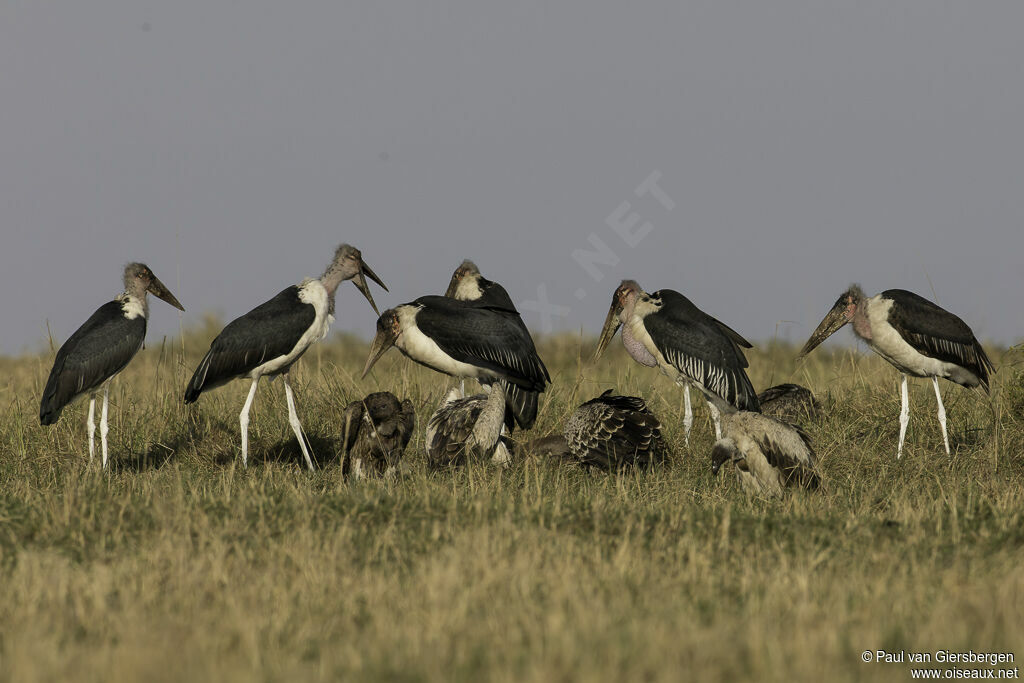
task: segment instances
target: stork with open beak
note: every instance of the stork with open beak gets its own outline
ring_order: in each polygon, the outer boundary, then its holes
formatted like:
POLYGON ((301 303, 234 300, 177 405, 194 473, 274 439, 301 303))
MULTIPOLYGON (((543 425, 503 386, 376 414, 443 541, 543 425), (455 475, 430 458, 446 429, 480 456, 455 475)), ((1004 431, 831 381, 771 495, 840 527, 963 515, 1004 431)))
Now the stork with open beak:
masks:
POLYGON ((742 350, 752 345, 729 327, 699 309, 683 295, 665 288, 648 295, 634 280, 624 280, 615 292, 595 353, 595 360, 600 357, 621 326, 623 343, 632 358, 646 367, 657 367, 667 376, 684 387, 684 427, 687 444, 693 419, 689 393, 691 383, 707 397, 717 438, 721 438, 721 424, 719 410, 711 399, 715 397, 741 410, 757 411, 759 407, 757 396, 744 369, 749 366, 742 350))
POLYGON ((95 410, 95 392, 102 386, 103 394, 100 428, 103 468, 108 464, 108 422, 109 380, 124 369, 144 344, 149 311, 147 293, 152 294, 180 310, 185 310, 175 297, 144 263, 130 263, 125 267, 123 276, 124 292, 98 309, 59 349, 43 392, 40 408, 40 422, 44 425, 55 424, 65 406, 84 394, 90 395, 87 423, 90 462, 94 458, 95 410))
POLYGON ((989 375, 995 368, 970 328, 963 320, 921 296, 905 290, 891 289, 867 298, 858 284, 854 284, 842 294, 809 338, 797 358, 803 358, 826 339, 848 323, 852 324, 855 335, 902 373, 900 425, 897 459, 901 457, 909 417, 908 376, 931 377, 938 406, 938 416, 946 453, 950 453, 945 411, 938 382, 940 377, 969 388, 979 387, 987 393, 989 389, 989 375))
POLYGON ((186 404, 195 402, 203 392, 219 387, 237 378, 249 378, 252 382, 240 415, 241 446, 243 467, 247 465, 249 415, 260 377, 282 375, 289 414, 289 420, 310 471, 315 469, 296 411, 294 395, 289 380, 289 370, 311 345, 325 337, 335 318, 335 292, 342 281, 351 280, 377 313, 377 309, 366 281, 367 276, 387 291, 383 281, 363 262, 360 250, 342 243, 321 278, 307 278, 297 285, 287 287, 271 299, 228 324, 214 340, 186 387, 184 398, 186 404))

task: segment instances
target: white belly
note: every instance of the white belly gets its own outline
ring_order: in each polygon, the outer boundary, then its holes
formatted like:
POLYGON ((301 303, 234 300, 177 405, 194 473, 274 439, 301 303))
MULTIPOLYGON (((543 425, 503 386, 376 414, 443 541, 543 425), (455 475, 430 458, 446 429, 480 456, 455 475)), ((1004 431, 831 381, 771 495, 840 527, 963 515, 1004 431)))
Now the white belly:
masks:
POLYGON ((911 346, 888 321, 889 310, 894 303, 890 300, 883 300, 879 295, 870 299, 867 309, 871 332, 871 339, 865 340, 872 349, 902 372, 921 377, 937 376, 947 378, 953 370, 958 370, 957 366, 922 354, 911 346))
POLYGON ((400 335, 396 341, 396 346, 408 357, 439 372, 457 377, 470 378, 499 378, 500 374, 487 369, 481 368, 453 359, 441 350, 437 344, 417 327, 410 324, 400 335))

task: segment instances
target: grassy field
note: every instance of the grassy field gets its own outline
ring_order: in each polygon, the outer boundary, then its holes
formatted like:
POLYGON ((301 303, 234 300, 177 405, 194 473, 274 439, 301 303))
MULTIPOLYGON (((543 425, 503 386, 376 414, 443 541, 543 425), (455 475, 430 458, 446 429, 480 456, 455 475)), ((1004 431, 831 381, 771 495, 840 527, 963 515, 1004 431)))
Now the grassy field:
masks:
POLYGON ((819 350, 798 367, 793 348, 767 345, 749 355, 755 387, 793 380, 814 389, 827 408, 825 417, 806 425, 817 447, 826 488, 772 502, 745 498, 733 476, 710 475, 711 423, 701 401, 689 450, 681 438, 682 392, 656 373, 624 359, 620 344, 595 366, 589 362, 593 341, 553 337, 538 344, 554 378, 531 437, 553 432, 575 405, 608 387, 643 396, 662 419, 676 456, 667 468, 616 475, 593 473, 529 457, 504 472, 481 464, 451 474, 426 471, 421 427, 446 386, 444 377, 416 367, 392 350, 365 381, 358 381, 367 345, 338 338, 311 351, 294 372, 299 410, 322 469, 310 475, 289 429, 281 382, 263 383, 253 413, 250 469, 240 469, 237 415, 248 386, 239 382, 204 396, 196 406, 181 405, 184 384, 215 331, 212 326, 175 341, 154 339, 112 386, 110 472, 88 463, 82 402, 49 429, 38 426, 38 400, 53 354, 0 360, 0 680, 29 681, 442 679, 459 681, 910 680, 910 664, 862 663, 864 649, 1011 651, 1024 659, 1024 388, 1018 351, 992 352, 998 368, 991 399, 943 382, 955 456, 944 455, 930 383, 912 381, 912 413, 904 459, 896 461, 898 374, 870 352, 819 350), (337 462, 340 410, 349 401, 382 387, 414 400, 421 421, 406 456, 410 472, 401 480, 345 482, 337 462))

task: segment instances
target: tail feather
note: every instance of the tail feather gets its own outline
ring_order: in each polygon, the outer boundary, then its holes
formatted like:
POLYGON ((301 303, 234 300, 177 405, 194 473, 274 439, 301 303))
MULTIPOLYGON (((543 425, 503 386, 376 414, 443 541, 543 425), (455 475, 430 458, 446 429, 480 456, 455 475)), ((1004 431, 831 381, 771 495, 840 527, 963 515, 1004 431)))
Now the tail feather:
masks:
POLYGON ((59 356, 52 369, 42 395, 40 406, 40 424, 45 425, 51 425, 56 423, 69 399, 59 394, 66 393, 59 391, 60 376, 63 364, 59 356))
POLYGON ((40 425, 51 425, 57 422, 62 412, 63 406, 57 406, 54 402, 48 401, 46 396, 44 396, 40 410, 40 425))
POLYGON ((516 424, 523 429, 530 429, 535 422, 538 410, 538 392, 530 391, 504 380, 498 380, 497 384, 505 391, 507 404, 506 409, 506 426, 510 432, 516 424))
POLYGON ((204 388, 205 381, 208 373, 212 356, 212 349, 203 358, 189 382, 186 388, 184 396, 184 403, 189 404, 194 403, 200 396, 204 388))
POLYGON ((745 410, 753 412, 760 412, 760 403, 756 392, 749 378, 741 369, 736 375, 736 385, 735 406, 740 410, 745 410))

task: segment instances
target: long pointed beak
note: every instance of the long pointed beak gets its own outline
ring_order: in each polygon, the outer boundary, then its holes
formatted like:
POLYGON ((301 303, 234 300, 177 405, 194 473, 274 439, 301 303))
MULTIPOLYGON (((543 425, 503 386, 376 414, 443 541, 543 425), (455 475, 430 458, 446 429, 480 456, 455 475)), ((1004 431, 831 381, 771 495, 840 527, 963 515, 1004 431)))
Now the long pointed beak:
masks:
POLYGON ((361 265, 362 272, 373 281, 384 289, 384 291, 389 292, 388 288, 385 284, 367 264, 362 260, 361 265))
POLYGON ((831 310, 820 323, 803 347, 797 357, 798 360, 805 356, 829 337, 845 325, 849 321, 843 306, 837 305, 831 310))
POLYGON ((366 277, 368 277, 379 285, 386 291, 389 290, 383 282, 365 262, 360 262, 360 271, 353 280, 355 285, 368 301, 375 312, 379 317, 380 313, 375 303, 370 290, 366 281, 366 277))
POLYGON ((459 281, 458 273, 456 272, 452 277, 448 286, 443 296, 450 298, 454 298, 458 287, 459 281))
POLYGON ((621 324, 618 317, 622 310, 617 299, 613 299, 613 302, 606 317, 594 356, 592 360, 598 360, 601 356, 614 336, 621 324))
POLYGON ((368 358, 361 376, 361 378, 365 378, 373 366, 387 350, 393 346, 396 339, 385 331, 378 331, 372 343, 369 351, 368 358))
POLYGON ((180 310, 184 311, 185 309, 176 298, 159 279, 154 276, 148 288, 150 293, 180 310))

